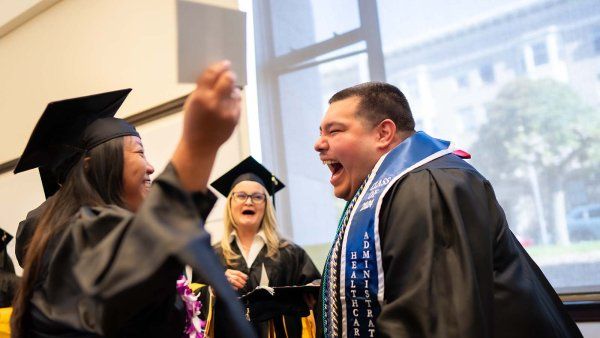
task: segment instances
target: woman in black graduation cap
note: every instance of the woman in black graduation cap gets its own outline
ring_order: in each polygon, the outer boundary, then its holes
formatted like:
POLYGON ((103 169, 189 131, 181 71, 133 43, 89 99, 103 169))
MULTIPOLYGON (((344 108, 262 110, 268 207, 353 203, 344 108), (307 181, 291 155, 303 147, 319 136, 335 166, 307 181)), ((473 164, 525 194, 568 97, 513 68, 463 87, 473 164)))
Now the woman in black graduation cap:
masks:
POLYGON ((198 79, 197 87, 185 101, 182 137, 169 164, 151 187, 149 176, 154 170, 145 158, 143 145, 136 130, 124 121, 113 117, 130 90, 118 91, 50 103, 40 119, 14 172, 40 168, 46 194, 54 196, 33 214, 34 221, 22 223, 30 229, 21 233, 32 233, 32 239, 22 238, 21 248, 26 247, 22 285, 15 300, 12 321, 13 337, 182 337, 186 323, 185 305, 177 293, 176 282, 188 263, 207 278, 224 304, 232 332, 238 337, 252 337, 254 333, 243 317, 242 309, 230 288, 221 286, 227 281, 215 271, 222 271, 210 245, 208 234, 201 227, 216 198, 206 191, 206 185, 218 148, 233 132, 240 113, 240 92, 234 85, 235 77, 227 61, 210 66, 198 79))
MULTIPOLYGON (((242 296, 260 286, 274 287, 304 285, 321 278, 320 274, 311 259, 301 247, 281 237, 278 232, 272 196, 285 186, 253 157, 248 157, 210 185, 227 197, 224 219, 224 233, 222 241, 214 248, 226 268, 225 275, 230 284, 242 296)), ((289 305, 279 304, 274 307, 263 304, 256 307, 260 313, 252 313, 248 307, 247 314, 251 319, 260 337, 302 337, 302 324, 301 317, 291 314, 285 316, 279 311, 289 305)), ((219 318, 218 309, 215 318, 215 337, 223 337, 221 333, 226 327, 227 323, 219 318)), ((200 277, 197 281, 203 281, 200 277)))

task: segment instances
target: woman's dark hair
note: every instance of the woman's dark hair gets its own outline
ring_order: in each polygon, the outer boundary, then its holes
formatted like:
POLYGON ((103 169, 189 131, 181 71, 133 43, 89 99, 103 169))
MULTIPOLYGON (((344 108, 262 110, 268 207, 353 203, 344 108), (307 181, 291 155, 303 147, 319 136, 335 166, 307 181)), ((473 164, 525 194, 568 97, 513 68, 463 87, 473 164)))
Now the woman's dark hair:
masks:
POLYGON ((122 197, 123 188, 124 138, 119 137, 100 144, 83 155, 70 171, 64 183, 41 215, 31 240, 26 246, 23 274, 20 287, 15 296, 11 318, 11 327, 12 337, 27 337, 27 332, 29 317, 30 300, 34 291, 34 286, 47 267, 42 265, 43 259, 50 242, 59 237, 67 228, 72 218, 82 206, 105 206, 111 204, 125 207, 122 197))

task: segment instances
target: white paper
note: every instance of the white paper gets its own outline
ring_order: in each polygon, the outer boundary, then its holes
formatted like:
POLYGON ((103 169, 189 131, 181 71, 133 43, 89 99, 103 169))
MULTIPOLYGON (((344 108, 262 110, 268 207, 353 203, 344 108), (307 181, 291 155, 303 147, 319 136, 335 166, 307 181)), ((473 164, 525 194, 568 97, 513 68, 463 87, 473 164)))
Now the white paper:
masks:
POLYGON ((233 70, 237 76, 237 85, 243 86, 247 84, 246 67, 246 16, 245 12, 188 1, 177 0, 178 49, 178 78, 179 82, 195 83, 196 79, 206 67, 215 62, 226 59, 231 61, 233 70))

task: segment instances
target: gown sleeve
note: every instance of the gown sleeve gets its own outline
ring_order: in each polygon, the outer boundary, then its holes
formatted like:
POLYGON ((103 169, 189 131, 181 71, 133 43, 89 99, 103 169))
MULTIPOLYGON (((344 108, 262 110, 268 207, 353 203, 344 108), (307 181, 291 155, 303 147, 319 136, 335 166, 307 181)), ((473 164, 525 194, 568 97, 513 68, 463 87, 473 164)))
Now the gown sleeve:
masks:
MULTIPOLYGON (((93 208, 82 208, 71 226, 59 242, 51 259, 43 293, 35 293, 32 302, 45 314, 51 313, 58 321, 68 323, 83 330, 109 336, 117 332, 135 315, 142 313, 159 298, 174 294, 176 278, 182 273, 184 264, 192 266, 208 281, 217 284, 227 284, 223 275, 214 272, 222 269, 210 245, 210 237, 202 225, 216 199, 213 194, 191 193, 182 188, 173 165, 169 165, 155 181, 139 211, 134 214, 117 207, 93 208), (72 313, 73 308, 77 308, 77 313, 72 313), (73 279, 72 283, 64 283, 73 279)), ((217 286, 214 291, 224 300, 226 311, 230 318, 232 330, 239 336, 254 337, 249 325, 244 320, 242 309, 232 289, 217 286)))
POLYGON ((492 248, 493 242, 492 230, 498 220, 492 217, 490 211, 490 199, 478 175, 472 172, 448 169, 450 170, 422 170, 410 173, 392 187, 383 201, 380 223, 382 262, 385 275, 384 303, 376 324, 379 337, 490 337, 493 296, 492 248))
POLYGON ((0 248, 0 307, 10 307, 16 291, 20 281, 20 277, 16 276, 14 266, 10 257, 8 254, 6 247, 0 248))
POLYGON ((41 215, 47 206, 54 197, 52 196, 45 201, 36 208, 30 211, 27 215, 25 219, 20 222, 17 228, 17 232, 15 238, 15 255, 20 266, 23 267, 25 254, 25 250, 35 231, 38 220, 41 215))

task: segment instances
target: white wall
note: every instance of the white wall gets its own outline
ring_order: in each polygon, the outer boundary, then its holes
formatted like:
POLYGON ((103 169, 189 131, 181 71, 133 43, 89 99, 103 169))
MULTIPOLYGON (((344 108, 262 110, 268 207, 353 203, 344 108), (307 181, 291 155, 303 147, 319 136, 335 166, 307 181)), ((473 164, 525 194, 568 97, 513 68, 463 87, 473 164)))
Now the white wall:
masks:
MULTIPOLYGON (((0 163, 19 156, 37 119, 49 101, 128 87, 134 88, 118 115, 124 117, 181 96, 191 91, 193 85, 177 83, 176 9, 174 0, 131 0, 123 1, 113 0, 93 1, 63 0, 28 21, 0 38, 0 111, 4 123, 0 124, 0 163)), ((236 6, 235 0, 223 0, 218 2, 228 6, 236 6)))
POLYGON ((32 18, 33 18, 53 5, 60 0, 2 0, 0 3, 0 37, 19 27, 32 18))

